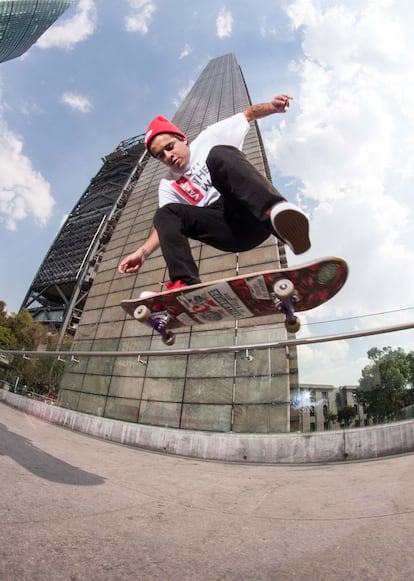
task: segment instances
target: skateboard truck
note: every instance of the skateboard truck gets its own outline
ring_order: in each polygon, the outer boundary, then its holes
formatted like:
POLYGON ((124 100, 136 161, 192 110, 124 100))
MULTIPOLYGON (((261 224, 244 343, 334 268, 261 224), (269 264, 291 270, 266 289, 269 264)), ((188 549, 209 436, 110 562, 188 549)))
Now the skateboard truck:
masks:
POLYGON ((296 316, 294 308, 294 303, 298 301, 298 297, 293 284, 289 279, 281 279, 274 283, 273 288, 275 296, 274 300, 276 309, 283 312, 285 316, 285 327, 289 333, 297 333, 301 327, 300 319, 296 316))
POLYGON ((140 305, 134 310, 133 315, 136 320, 140 322, 146 322, 156 331, 161 335, 163 343, 170 346, 174 344, 176 338, 173 332, 168 329, 168 325, 171 321, 171 317, 167 311, 163 311, 152 313, 149 308, 144 305, 140 305))

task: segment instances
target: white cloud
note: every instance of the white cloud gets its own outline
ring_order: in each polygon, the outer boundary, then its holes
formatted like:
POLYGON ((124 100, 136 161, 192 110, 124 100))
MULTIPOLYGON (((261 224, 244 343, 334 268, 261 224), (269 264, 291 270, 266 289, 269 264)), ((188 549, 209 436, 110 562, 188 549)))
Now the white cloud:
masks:
POLYGON ((350 347, 348 341, 340 341, 314 345, 306 345, 298 346, 297 350, 300 372, 299 383, 307 382, 318 384, 338 385, 354 384, 355 380, 353 368, 349 369, 348 356, 349 358, 350 347), (342 373, 341 377, 342 381, 337 384, 338 372, 342 373))
POLYGON ((217 17, 216 22, 216 31, 218 38, 222 38, 231 36, 232 31, 233 19, 231 12, 227 8, 223 7, 220 11, 217 17))
POLYGON ((86 114, 88 112, 92 109, 92 104, 88 98, 82 95, 76 93, 68 92, 62 95, 61 101, 66 104, 72 108, 86 114))
POLYGON ((192 47, 188 44, 186 44, 184 48, 179 57, 179 60, 183 60, 182 59, 187 57, 192 51, 192 47))
POLYGON ((76 44, 85 40, 94 33, 96 25, 96 16, 97 12, 95 4, 95 0, 78 0, 77 7, 75 14, 70 18, 65 20, 59 21, 53 25, 40 37, 35 46, 45 49, 56 47, 61 47, 67 49, 72 49, 76 44))
POLYGON ((318 8, 317 2, 299 0, 290 4, 288 11, 293 27, 302 26, 303 58, 293 64, 299 79, 299 88, 289 113, 272 130, 265 133, 266 148, 281 173, 294 178, 299 196, 311 213, 313 256, 341 254, 350 262, 351 271, 349 283, 342 293, 349 313, 361 313, 407 305, 413 297, 402 290, 414 288, 414 271, 406 266, 414 263, 413 214, 412 193, 414 189, 414 120, 411 113, 414 100, 414 84, 412 74, 414 66, 414 44, 408 27, 392 2, 367 2, 363 9, 330 6, 325 10, 318 8), (391 279, 398 273, 398 285, 389 285, 391 265, 394 273, 391 279), (386 38, 388 42, 377 42, 379 38, 386 38))
POLYGON ((138 32, 145 36, 148 32, 150 22, 153 14, 156 10, 155 4, 150 0, 129 0, 130 9, 134 12, 125 19, 125 27, 128 32, 138 32))
POLYGON ((2 111, 0 106, 0 223, 8 230, 13 231, 17 229, 17 223, 30 217, 34 219, 37 224, 42 226, 47 223, 51 215, 54 203, 48 182, 33 168, 30 159, 23 152, 23 143, 21 138, 8 129, 2 115, 2 111))
POLYGON ((174 106, 178 108, 182 103, 194 85, 194 79, 190 79, 192 80, 189 80, 186 86, 184 86, 178 91, 177 98, 174 98, 173 101, 174 106))
POLYGON ((275 24, 273 20, 268 17, 264 15, 260 19, 260 29, 259 27, 260 36, 265 39, 271 38, 275 38, 279 36, 280 32, 278 28, 275 24))
MULTIPOLYGON (((413 12, 409 2, 377 1, 355 2, 336 4, 322 0, 297 0, 290 3, 287 10, 293 30, 302 37, 302 57, 291 64, 291 69, 299 83, 287 116, 269 118, 272 129, 264 132, 265 143, 271 165, 277 167, 279 175, 276 181, 280 186, 280 173, 290 179, 287 188, 296 194, 311 216, 312 250, 306 255, 308 259, 337 254, 346 258, 350 266, 350 276, 344 288, 334 300, 307 314, 309 321, 368 314, 413 306, 414 271, 411 267, 414 262, 414 225, 412 193, 414 189, 414 82, 412 74, 414 67, 414 43, 407 15, 413 12)), ((361 350, 348 361, 349 371, 358 377, 358 371, 351 362, 364 357, 361 350)), ((361 319, 361 328, 381 326, 381 320, 361 319)), ((393 325, 405 322, 407 314, 401 311, 393 314, 393 325)), ((383 340, 373 338, 358 344, 365 348, 383 340)), ((289 256, 290 264, 303 262, 303 257, 289 256)), ((397 333, 395 339, 403 345, 405 335, 397 333)), ((317 372, 308 367, 310 377, 316 377, 317 372)))

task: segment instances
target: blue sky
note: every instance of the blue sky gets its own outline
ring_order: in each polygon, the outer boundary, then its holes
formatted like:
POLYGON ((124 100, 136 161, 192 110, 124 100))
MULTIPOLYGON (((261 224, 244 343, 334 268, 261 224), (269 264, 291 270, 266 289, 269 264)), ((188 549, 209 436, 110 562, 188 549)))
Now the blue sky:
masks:
MULTIPOLYGON (((285 0, 281 2, 226 0, 198 4, 185 0, 175 3, 158 0, 77 0, 24 56, 0 65, 0 296, 10 312, 17 312, 36 272, 61 225, 101 165, 101 157, 112 151, 121 140, 140 134, 155 114, 171 116, 210 59, 234 51, 244 73, 253 102, 263 102, 284 91, 294 96, 288 114, 260 121, 275 185, 290 199, 299 201, 310 214, 313 246, 305 259, 334 254, 346 257, 352 271, 346 288, 331 302, 304 317, 303 336, 409 322, 413 319, 414 281, 413 193, 414 189, 414 42, 412 35, 414 8, 409 0, 285 0), (373 316, 390 310, 393 314, 373 316)), ((357 341, 302 347, 299 354, 308 374, 303 380, 326 383, 332 379, 326 370, 334 359, 340 383, 351 382, 358 373, 349 373, 350 361, 356 370, 366 363, 365 352, 373 345, 393 345, 414 350, 413 334, 408 331, 388 336, 357 341)), ((303 262, 303 257, 288 256, 292 264, 303 262)))

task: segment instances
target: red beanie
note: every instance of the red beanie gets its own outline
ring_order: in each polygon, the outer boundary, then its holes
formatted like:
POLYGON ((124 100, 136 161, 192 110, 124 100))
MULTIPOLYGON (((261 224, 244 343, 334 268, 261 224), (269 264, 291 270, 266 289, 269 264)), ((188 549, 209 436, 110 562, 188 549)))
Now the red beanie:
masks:
POLYGON ((171 122, 163 116, 158 115, 151 121, 146 131, 145 136, 145 146, 148 151, 151 142, 157 135, 165 133, 170 133, 178 135, 186 139, 187 136, 171 122))

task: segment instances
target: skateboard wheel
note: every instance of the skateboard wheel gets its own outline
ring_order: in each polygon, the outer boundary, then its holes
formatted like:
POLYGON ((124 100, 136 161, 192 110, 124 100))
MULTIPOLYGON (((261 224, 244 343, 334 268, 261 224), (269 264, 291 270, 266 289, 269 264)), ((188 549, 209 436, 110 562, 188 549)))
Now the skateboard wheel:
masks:
POLYGON ((288 332, 291 333, 297 333, 300 329, 301 325, 300 320, 298 317, 295 317, 295 321, 293 322, 289 322, 287 319, 285 322, 285 326, 288 332))
POLYGON ((287 279, 280 279, 274 283, 273 288, 275 294, 277 298, 281 299, 285 299, 291 297, 295 290, 293 283, 287 279))
POLYGON ((135 319, 142 322, 147 320, 149 317, 151 313, 150 309, 144 305, 139 305, 134 311, 133 315, 135 319))
POLYGON ((162 339, 163 343, 170 346, 174 344, 176 339, 175 335, 173 333, 169 333, 164 337, 162 337, 162 339))

